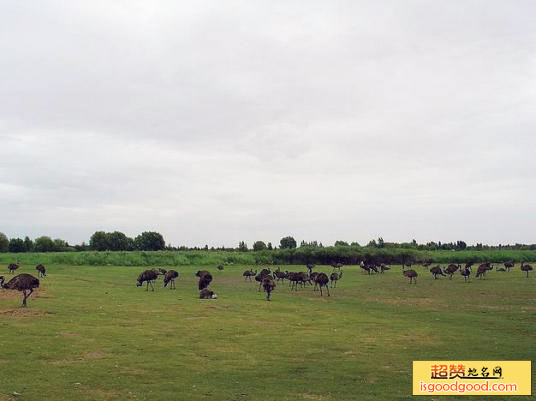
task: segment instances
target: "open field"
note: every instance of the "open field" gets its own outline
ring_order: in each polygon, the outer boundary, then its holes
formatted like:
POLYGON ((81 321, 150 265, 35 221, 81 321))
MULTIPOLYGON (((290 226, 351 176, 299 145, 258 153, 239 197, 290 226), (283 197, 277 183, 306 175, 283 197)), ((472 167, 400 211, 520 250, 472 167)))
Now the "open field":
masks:
MULTIPOLYGON (((525 279, 518 266, 510 273, 490 272, 486 279, 465 283, 459 274, 451 281, 445 278, 434 280, 426 269, 416 266, 419 276, 417 285, 409 285, 397 266, 384 274, 366 275, 356 266, 344 266, 344 276, 330 297, 321 298, 308 287, 292 294, 287 283, 277 285, 272 302, 266 302, 254 283, 244 282, 242 275, 245 266, 233 265, 220 272, 212 266, 187 266, 176 269, 181 273, 175 292, 162 288, 161 278, 154 293, 134 286, 140 267, 49 265, 39 291, 30 298, 28 309, 20 309, 21 295, 0 289, 0 400, 60 401, 117 400, 245 400, 411 400, 411 364, 413 360, 446 359, 473 360, 536 360, 536 276, 525 279), (217 300, 199 300, 194 272, 202 267, 212 271, 214 279, 210 287, 220 296, 217 300)), ((25 265, 18 272, 35 273, 33 266, 25 265)), ((422 397, 426 400, 448 400, 452 397, 422 397)), ((332 267, 320 266, 314 270, 330 272, 332 267)), ((289 266, 281 269, 296 270, 305 267, 289 266)), ((533 399, 528 397, 508 397, 513 400, 533 399)), ((498 399, 482 395, 478 400, 498 399)))

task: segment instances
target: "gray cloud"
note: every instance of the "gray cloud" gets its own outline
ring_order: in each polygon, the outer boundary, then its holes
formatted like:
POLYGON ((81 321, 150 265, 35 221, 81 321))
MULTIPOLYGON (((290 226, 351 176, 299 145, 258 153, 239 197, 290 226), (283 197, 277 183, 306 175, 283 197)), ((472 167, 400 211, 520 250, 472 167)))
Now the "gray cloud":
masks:
POLYGON ((536 144, 536 51, 535 5, 530 1, 381 1, 295 2, 139 1, 97 2, 12 0, 0 5, 0 230, 11 236, 48 234, 74 241, 86 240, 95 229, 121 230, 131 235, 146 229, 160 230, 172 244, 235 244, 240 240, 274 240, 290 233, 301 239, 329 242, 339 239, 363 241, 381 235, 387 240, 465 240, 471 242, 533 242, 536 163, 531 152, 536 144))

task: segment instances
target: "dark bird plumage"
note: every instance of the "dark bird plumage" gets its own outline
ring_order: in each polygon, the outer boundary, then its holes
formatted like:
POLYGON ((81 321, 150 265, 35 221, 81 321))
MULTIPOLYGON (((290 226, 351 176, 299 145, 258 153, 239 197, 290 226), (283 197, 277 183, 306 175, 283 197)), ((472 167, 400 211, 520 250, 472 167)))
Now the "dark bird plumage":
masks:
POLYGON ((151 270, 146 270, 139 275, 138 277, 136 286, 138 287, 142 286, 145 281, 147 283, 147 287, 146 291, 148 291, 149 285, 152 287, 152 291, 154 291, 154 287, 153 282, 154 281, 158 278, 158 270, 156 269, 149 269, 151 270))
POLYGON ((6 284, 4 284, 4 277, 0 275, 0 286, 5 289, 11 290, 15 290, 23 293, 23 299, 22 306, 25 307, 27 306, 27 298, 32 294, 34 289, 38 288, 40 284, 39 280, 33 276, 29 274, 24 273, 18 275, 14 277, 6 284))
POLYGON ((217 299, 217 294, 207 288, 205 288, 200 291, 200 299, 217 299))
POLYGON ((40 264, 38 264, 35 268, 38 272, 38 277, 45 277, 46 275, 46 269, 44 265, 40 264))
POLYGON ((454 273, 459 269, 461 269, 461 265, 457 264, 459 265, 453 264, 452 263, 448 265, 444 272, 446 274, 449 276, 449 279, 452 279, 454 273))
POLYGON ((337 284, 337 282, 341 279, 343 275, 343 271, 338 272, 334 271, 336 272, 331 273, 330 278, 331 282, 331 286, 332 288, 336 288, 337 284))
POLYGON ((315 277, 315 283, 318 287, 320 289, 321 295, 322 296, 323 296, 322 289, 323 286, 327 290, 328 296, 330 296, 328 283, 329 285, 329 279, 327 275, 325 273, 321 272, 315 277))
POLYGON ((528 279, 529 275, 529 272, 533 271, 533 267, 530 265, 526 264, 523 262, 522 262, 520 267, 521 271, 526 272, 526 276, 528 279))
POLYGON ((403 269, 402 272, 405 277, 409 278, 409 281, 410 285, 413 281, 416 285, 416 279, 418 275, 416 271, 411 269, 410 270, 406 270, 404 269, 405 265, 402 265, 403 269))
POLYGON ((245 277, 245 281, 249 280, 250 282, 252 277, 256 276, 257 272, 257 270, 253 271, 253 269, 251 269, 243 272, 243 276, 245 277))
POLYGON ((263 279, 262 282, 262 286, 267 294, 266 301, 270 301, 271 292, 275 289, 276 285, 275 281, 273 279, 270 275, 266 275, 263 279))
POLYGON ((15 263, 12 263, 8 265, 8 268, 9 272, 13 274, 15 271, 15 270, 19 269, 20 265, 15 263))
POLYGON ((198 290, 202 290, 208 287, 208 286, 212 281, 212 276, 208 271, 202 270, 204 271, 197 271, 195 275, 199 277, 198 290))
POLYGON ((179 277, 179 273, 177 271, 173 270, 170 270, 166 272, 164 276, 164 287, 166 287, 170 282, 170 289, 174 289, 176 288, 175 283, 175 279, 179 277))

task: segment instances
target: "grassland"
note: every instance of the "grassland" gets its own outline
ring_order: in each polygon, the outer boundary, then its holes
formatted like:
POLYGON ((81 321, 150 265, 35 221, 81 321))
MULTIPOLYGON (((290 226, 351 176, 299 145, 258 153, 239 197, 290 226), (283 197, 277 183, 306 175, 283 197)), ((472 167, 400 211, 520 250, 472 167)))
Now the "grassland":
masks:
MULTIPOLYGON (((219 294, 218 300, 198 300, 194 272, 203 266, 183 266, 175 291, 161 288, 161 279, 155 293, 134 286, 139 267, 50 265, 39 292, 29 300, 29 309, 20 309, 21 294, 0 290, 0 400, 60 401, 117 400, 215 400, 289 401, 294 400, 411 400, 411 361, 427 359, 492 360, 536 360, 536 306, 535 302, 536 277, 525 279, 517 266, 512 273, 491 272, 486 279, 465 284, 461 278, 434 280, 421 267, 417 285, 408 285, 397 266, 383 275, 364 275, 356 266, 346 266, 342 280, 329 298, 321 298, 308 287, 292 294, 286 283, 278 285, 271 302, 266 302, 253 283, 244 282, 241 274, 245 266, 233 265, 219 273, 213 266, 204 266, 215 273, 211 288, 219 294)), ((453 397, 422 397, 423 400, 449 400, 453 397)), ((508 397, 513 400, 528 400, 532 397, 508 397)), ((482 396, 479 400, 495 400, 499 398, 482 396)), ((31 272, 32 267, 24 265, 22 271, 31 272)), ((317 270, 330 271, 329 267, 319 266, 317 270)))

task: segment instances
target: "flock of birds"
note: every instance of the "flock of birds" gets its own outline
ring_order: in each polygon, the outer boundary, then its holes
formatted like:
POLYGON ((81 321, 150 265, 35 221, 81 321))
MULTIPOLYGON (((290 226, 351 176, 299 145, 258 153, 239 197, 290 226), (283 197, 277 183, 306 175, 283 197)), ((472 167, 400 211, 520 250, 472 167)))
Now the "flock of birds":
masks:
MULTIPOLYGON (((259 284, 258 291, 264 289, 267 301, 271 301, 271 295, 278 283, 288 280, 291 291, 295 291, 308 285, 313 285, 313 291, 319 291, 322 297, 325 290, 330 297, 329 287, 336 288, 337 284, 343 277, 342 263, 332 263, 333 271, 329 275, 323 272, 312 272, 315 266, 311 264, 306 264, 307 272, 297 272, 281 271, 279 267, 272 272, 270 268, 264 268, 259 272, 249 269, 243 272, 244 280, 252 282, 253 277, 259 284)), ((18 274, 6 283, 4 276, 0 276, 0 288, 8 290, 15 290, 23 293, 22 307, 27 307, 27 300, 40 284, 39 278, 47 277, 45 265, 39 264, 35 267, 39 279, 27 273, 18 274)), ((179 273, 174 270, 167 270, 160 268, 153 268, 142 272, 137 279, 136 285, 140 287, 146 284, 146 292, 150 287, 154 292, 154 284, 159 276, 163 276, 163 287, 176 288, 175 280, 179 278, 179 273)), ((451 263, 444 268, 439 265, 431 266, 433 262, 423 262, 419 264, 428 269, 435 280, 442 276, 448 276, 450 280, 458 270, 466 283, 471 277, 474 263, 470 262, 464 265, 451 263)), ((199 299, 217 299, 217 294, 210 290, 209 286, 213 279, 212 274, 206 270, 200 270, 195 273, 198 280, 199 299)), ((489 262, 483 263, 476 267, 475 277, 480 279, 484 278, 487 272, 494 269, 498 272, 510 272, 515 266, 515 261, 508 261, 496 266, 489 262)), ((364 273, 373 274, 377 273, 381 274, 391 269, 388 265, 381 263, 362 261, 360 266, 364 273)), ((404 263, 402 267, 402 274, 409 279, 409 284, 416 283, 418 272, 412 268, 412 263, 404 263)), ((519 269, 525 273, 527 278, 534 267, 522 261, 519 269)), ((20 267, 19 263, 8 264, 9 273, 14 274, 20 267)), ((224 265, 218 265, 217 270, 224 270, 224 265)))

